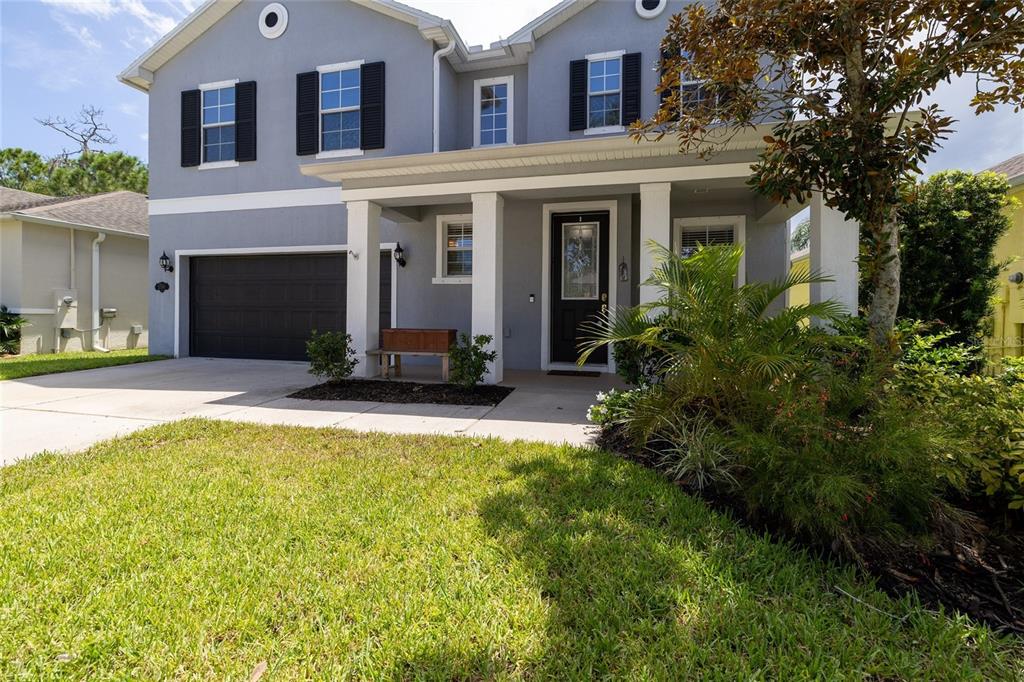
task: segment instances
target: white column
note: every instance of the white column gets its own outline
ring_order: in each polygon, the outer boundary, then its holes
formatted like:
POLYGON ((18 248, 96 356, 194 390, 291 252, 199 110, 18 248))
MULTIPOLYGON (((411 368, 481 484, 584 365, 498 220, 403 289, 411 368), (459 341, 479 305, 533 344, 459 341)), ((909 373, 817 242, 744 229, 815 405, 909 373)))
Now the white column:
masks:
POLYGON ((485 383, 496 384, 503 380, 503 220, 503 198, 497 193, 472 193, 473 237, 472 257, 473 266, 471 303, 472 307, 472 335, 490 335, 493 339, 490 348, 498 354, 485 377, 485 383))
POLYGON ((381 206, 367 201, 347 201, 348 231, 346 327, 352 338, 358 364, 352 376, 364 378, 376 376, 379 364, 376 357, 368 357, 365 352, 379 348, 379 295, 380 243, 379 239, 381 206))
POLYGON ((648 183, 640 185, 640 247, 638 280, 641 284, 639 288, 639 303, 648 303, 657 299, 660 293, 657 287, 642 285, 654 271, 654 257, 650 250, 648 242, 652 240, 666 247, 671 247, 671 218, 670 214, 671 190, 671 183, 648 183))
POLYGON ((820 193, 814 193, 810 203, 810 236, 809 245, 811 270, 818 272, 834 281, 810 284, 810 302, 833 300, 843 305, 849 313, 856 314, 858 303, 858 281, 859 225, 855 222, 846 220, 843 213, 825 205, 820 193))

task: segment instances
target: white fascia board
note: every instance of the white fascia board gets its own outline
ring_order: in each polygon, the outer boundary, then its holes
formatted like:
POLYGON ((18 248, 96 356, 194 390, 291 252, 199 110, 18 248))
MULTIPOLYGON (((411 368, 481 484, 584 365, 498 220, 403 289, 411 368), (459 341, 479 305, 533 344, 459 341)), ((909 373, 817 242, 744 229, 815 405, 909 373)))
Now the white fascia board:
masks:
POLYGON ((74 230, 105 233, 110 235, 147 240, 149 235, 96 225, 77 223, 16 212, 0 214, 0 217, 14 219, 26 223, 31 223, 74 230))

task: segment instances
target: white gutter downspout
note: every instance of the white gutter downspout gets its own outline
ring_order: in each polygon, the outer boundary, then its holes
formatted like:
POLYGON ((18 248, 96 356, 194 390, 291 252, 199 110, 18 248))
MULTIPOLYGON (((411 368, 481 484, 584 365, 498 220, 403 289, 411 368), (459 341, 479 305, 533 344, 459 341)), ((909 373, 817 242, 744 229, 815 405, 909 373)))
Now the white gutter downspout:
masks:
POLYGON ((91 300, 92 306, 91 345, 93 350, 104 352, 109 352, 109 350, 99 345, 98 341, 101 322, 101 315, 99 298, 100 292, 100 244, 106 239, 106 234, 101 232, 92 242, 92 266, 91 271, 92 285, 91 300))
POLYGON ((440 64, 442 58, 452 53, 456 46, 456 41, 449 38, 449 43, 444 47, 434 52, 433 57, 433 153, 439 152, 440 142, 440 64))

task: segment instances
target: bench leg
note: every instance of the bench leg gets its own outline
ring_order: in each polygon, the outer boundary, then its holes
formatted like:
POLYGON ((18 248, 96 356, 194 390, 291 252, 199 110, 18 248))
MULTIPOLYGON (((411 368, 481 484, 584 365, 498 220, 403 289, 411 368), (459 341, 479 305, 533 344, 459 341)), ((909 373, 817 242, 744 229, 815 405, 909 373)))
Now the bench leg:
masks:
POLYGON ((378 356, 380 365, 381 374, 385 379, 389 378, 389 358, 386 354, 382 354, 378 356))
POLYGON ((442 380, 447 383, 449 379, 449 358, 447 355, 441 357, 442 365, 442 380))
POLYGON ((401 359, 401 355, 395 355, 395 377, 401 377, 402 375, 401 359))

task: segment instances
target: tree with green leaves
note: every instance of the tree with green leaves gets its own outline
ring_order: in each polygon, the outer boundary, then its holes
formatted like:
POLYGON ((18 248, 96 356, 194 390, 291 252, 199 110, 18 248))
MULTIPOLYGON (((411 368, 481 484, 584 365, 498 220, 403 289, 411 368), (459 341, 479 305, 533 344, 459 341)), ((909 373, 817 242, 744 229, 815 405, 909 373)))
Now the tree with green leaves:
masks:
POLYGON ((919 173, 921 164, 949 132, 954 121, 926 99, 942 83, 959 76, 973 76, 977 87, 971 103, 976 113, 991 111, 998 103, 1024 108, 1024 1, 1014 0, 723 0, 712 6, 696 2, 671 19, 662 45, 664 74, 658 87, 666 94, 656 115, 633 126, 635 138, 676 134, 681 151, 706 156, 723 149, 740 132, 764 123, 771 126, 749 182, 756 191, 777 201, 804 200, 811 191, 820 191, 826 203, 860 224, 868 248, 860 262, 871 291, 867 317, 873 341, 886 345, 894 328, 900 296, 899 208, 902 188, 919 173), (700 85, 681 85, 681 74, 700 85))
POLYGON ((5 148, 0 151, 0 186, 32 192, 41 193, 48 193, 48 180, 49 166, 45 159, 36 152, 19 148, 5 148))
POLYGON ((952 342, 970 342, 980 337, 982 320, 991 313, 991 300, 995 293, 1001 265, 993 259, 997 243, 1011 225, 1006 209, 1015 205, 1016 201, 1007 195, 1009 184, 1004 176, 988 172, 975 175, 961 171, 944 171, 913 187, 899 213, 902 235, 900 256, 902 264, 900 296, 900 316, 926 321, 941 321, 953 331, 952 342))

